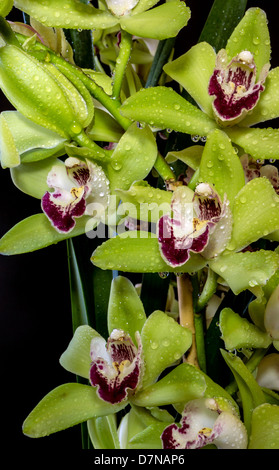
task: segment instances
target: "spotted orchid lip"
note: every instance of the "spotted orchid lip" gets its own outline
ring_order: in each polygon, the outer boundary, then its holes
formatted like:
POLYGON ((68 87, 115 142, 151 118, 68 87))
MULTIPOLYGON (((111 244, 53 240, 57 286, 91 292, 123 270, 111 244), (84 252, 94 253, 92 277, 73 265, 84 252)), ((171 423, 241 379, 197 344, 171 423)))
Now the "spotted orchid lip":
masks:
POLYGON ((53 193, 49 191, 44 194, 42 201, 42 209, 55 229, 61 233, 68 233, 75 227, 76 223, 75 219, 89 213, 90 205, 95 202, 97 203, 102 202, 104 209, 107 207, 109 194, 109 183, 101 167, 87 160, 83 161, 73 157, 70 157, 65 160, 65 165, 55 165, 48 175, 47 180, 48 186, 54 189, 53 193))
POLYGON ((247 112, 252 110, 256 105, 260 97, 260 93, 264 90, 263 84, 267 76, 270 64, 266 64, 262 70, 258 81, 256 84, 256 67, 253 56, 250 51, 243 51, 236 56, 228 63, 227 52, 223 48, 217 55, 215 69, 210 79, 208 89, 209 95, 214 96, 213 107, 217 120, 225 125, 229 125, 237 123, 246 116, 247 112))
POLYGON ((199 449, 209 444, 215 444, 217 448, 232 449, 247 449, 247 433, 244 425, 236 415, 232 412, 220 410, 216 399, 198 399, 188 402, 182 414, 180 425, 172 424, 165 428, 161 436, 164 449, 199 449))
POLYGON ((97 387, 97 392, 100 398, 112 404, 119 403, 125 400, 128 396, 128 391, 135 391, 140 382, 142 366, 142 352, 141 339, 139 333, 135 333, 138 344, 138 349, 134 344, 130 336, 121 330, 113 330, 107 342, 102 338, 94 338, 91 343, 91 354, 92 364, 90 370, 90 384, 97 387))

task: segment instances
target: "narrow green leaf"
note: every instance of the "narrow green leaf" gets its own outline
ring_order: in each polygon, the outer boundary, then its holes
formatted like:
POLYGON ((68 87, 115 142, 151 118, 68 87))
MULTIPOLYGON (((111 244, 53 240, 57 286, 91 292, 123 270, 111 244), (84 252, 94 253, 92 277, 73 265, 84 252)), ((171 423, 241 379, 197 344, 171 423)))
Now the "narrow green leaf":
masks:
POLYGON ((112 405, 100 399, 96 393, 96 389, 90 386, 74 383, 68 383, 57 387, 44 397, 28 416, 23 425, 23 430, 24 434, 30 437, 43 437, 70 427, 83 422, 89 419, 114 413, 125 407, 126 403, 118 405, 112 405))
POLYGON ((172 365, 183 356, 183 355, 190 347, 192 343, 192 334, 190 330, 181 326, 172 318, 163 312, 159 311, 154 311, 147 319, 143 327, 141 334, 144 362, 144 372, 142 386, 143 388, 155 382, 161 373, 168 367, 172 365))
POLYGON ((125 116, 136 121, 144 122, 156 127, 163 129, 167 128, 175 131, 198 135, 207 135, 210 130, 217 127, 217 123, 196 107, 183 98, 171 88, 158 86, 141 90, 126 100, 120 108, 120 112, 125 116))
POLYGON ((212 103, 213 99, 208 92, 208 84, 214 70, 216 58, 216 54, 212 46, 205 42, 203 42, 194 46, 187 52, 173 61, 168 63, 164 66, 164 70, 171 78, 179 83, 192 97, 203 111, 213 118, 212 103))
POLYGON ((271 251, 260 250, 255 252, 226 253, 214 260, 209 261, 209 265, 211 269, 224 279, 235 295, 239 294, 243 290, 252 288, 256 286, 263 286, 279 267, 279 255, 271 251))
POLYGON ((80 219, 77 219, 76 227, 70 233, 64 234, 59 233, 52 227, 45 214, 40 213, 31 216, 21 221, 9 230, 0 240, 0 253, 6 255, 12 255, 30 252, 43 248, 69 238, 83 234, 85 231, 85 227, 86 223, 89 219, 89 217, 84 217, 80 219))
POLYGON ((143 326, 146 319, 145 312, 141 301, 135 288, 130 280, 122 276, 117 276, 112 282, 109 300, 108 311, 108 328, 110 335, 113 329, 121 329, 130 334, 136 345, 135 332, 141 332, 143 326))
POLYGON ((132 16, 127 15, 120 18, 120 22, 121 28, 133 35, 161 40, 166 38, 175 37, 182 28, 187 25, 187 23, 190 17, 190 9, 186 7, 185 3, 179 0, 173 0, 148 11, 142 12, 132 16))
POLYGON ((223 200, 225 193, 230 203, 230 207, 232 207, 234 203, 234 198, 245 184, 245 180, 243 168, 239 159, 227 135, 222 131, 217 129, 210 132, 207 138, 201 160, 199 177, 200 181, 209 183, 213 185, 220 196, 223 200))
POLYGON ((117 270, 125 272, 136 272, 140 273, 153 272, 192 272, 201 269, 205 266, 206 262, 201 256, 193 254, 189 260, 184 265, 177 268, 172 268, 163 261, 159 251, 158 241, 156 236, 152 236, 146 232, 128 232, 113 238, 109 239, 94 251, 91 260, 94 264, 102 269, 117 270))
POLYGON ((251 424, 251 434, 248 449, 279 449, 279 428, 278 424, 279 420, 279 406, 278 406, 265 403, 255 408, 252 415, 251 424))
POLYGON ((242 404, 244 415, 244 423, 247 429, 248 435, 250 434, 251 426, 251 419, 253 410, 258 406, 265 402, 264 394, 260 387, 257 383, 252 374, 245 365, 239 357, 231 353, 222 350, 221 352, 224 359, 227 364, 231 370, 234 376, 238 386, 241 397, 242 404))
POLYGON ((268 179, 264 178, 256 178, 245 185, 237 195, 234 201, 233 209, 232 213, 233 217, 233 228, 230 242, 227 248, 230 250, 239 250, 245 247, 263 237, 279 229, 279 198, 268 179))

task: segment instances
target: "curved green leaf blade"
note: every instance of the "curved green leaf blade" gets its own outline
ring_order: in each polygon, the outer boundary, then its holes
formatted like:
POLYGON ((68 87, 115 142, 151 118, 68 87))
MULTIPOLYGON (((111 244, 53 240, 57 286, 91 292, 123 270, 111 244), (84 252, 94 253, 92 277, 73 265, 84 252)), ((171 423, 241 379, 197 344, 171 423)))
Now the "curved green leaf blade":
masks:
POLYGON ((155 382, 160 374, 168 367, 172 365, 183 356, 183 355, 190 347, 192 343, 192 334, 190 330, 181 326, 172 318, 163 312, 159 311, 154 311, 147 319, 143 327, 141 334, 144 362, 144 372, 142 386, 143 388, 155 382))
POLYGON ((200 166, 200 181, 209 183, 213 185, 223 200, 225 193, 230 203, 230 207, 232 208, 234 202, 234 198, 245 184, 245 180, 243 168, 239 159, 227 135, 219 129, 209 132, 202 156, 200 166))
POLYGON ((203 111, 209 115, 212 119, 214 117, 212 107, 213 96, 212 98, 208 92, 208 85, 215 66, 216 54, 212 46, 205 42, 203 42, 194 46, 187 52, 173 61, 166 64, 163 69, 171 78, 179 83, 192 97, 203 111))
POLYGON ((114 238, 109 239, 96 249, 93 254, 91 260, 94 264, 102 269, 117 270, 125 272, 136 272, 140 273, 153 272, 192 272, 203 268, 206 264, 206 260, 198 255, 192 255, 190 259, 184 265, 177 268, 172 268, 164 262, 160 254, 157 237, 151 235, 146 232, 138 232, 134 231, 125 233, 114 238))
POLYGON ((45 0, 43 9, 42 6, 39 2, 32 0, 14 0, 14 6, 26 13, 33 18, 45 25, 49 26, 70 29, 80 29, 108 28, 117 24, 119 20, 106 11, 94 8, 92 4, 86 4, 72 0, 63 0, 63 3, 58 4, 56 0, 45 0))
POLYGON ((245 247, 263 237, 279 229, 279 198, 269 181, 265 178, 260 178, 256 178, 245 185, 238 194, 235 199, 232 213, 233 215, 233 228, 230 242, 227 248, 230 250, 239 250, 245 247))
POLYGON ((259 285, 265 285, 267 281, 275 272, 279 266, 279 255, 271 251, 260 250, 255 252, 233 253, 227 253, 220 256, 215 260, 212 260, 208 263, 211 269, 224 279, 235 295, 246 289, 250 289, 259 285))
POLYGON ((113 329, 121 329, 128 333, 132 338, 136 345, 135 333, 138 331, 140 333, 146 319, 144 308, 136 290, 132 283, 129 279, 122 276, 117 276, 112 282, 109 300, 108 311, 108 328, 110 335, 113 329))
POLYGON ((120 24, 123 29, 131 34, 143 37, 151 38, 160 40, 176 36, 181 29, 186 26, 190 16, 190 9, 186 6, 184 2, 177 0, 173 0, 163 4, 153 9, 130 16, 122 16, 120 19, 120 24))
POLYGON ((257 327, 246 319, 241 317, 230 308, 226 308, 221 311, 220 318, 220 329, 222 334, 222 338, 225 343, 225 348, 230 351, 241 348, 267 348, 271 344, 272 340, 268 334, 257 327))
POLYGON ((279 449, 279 428, 278 424, 279 420, 279 406, 265 403, 255 408, 252 415, 251 424, 251 434, 248 449, 279 449))
POLYGON ((252 156, 255 159, 279 159, 279 130, 270 127, 265 129, 259 128, 247 128, 235 126, 226 129, 226 132, 233 142, 243 148, 245 152, 252 156))
POLYGON ((231 59, 243 50, 248 50, 254 55, 254 59, 257 67, 257 73, 259 74, 263 66, 270 61, 270 39, 266 15, 264 11, 259 8, 249 8, 242 19, 234 30, 227 43, 226 50, 228 54, 228 58, 231 59))
POLYGON ((198 135, 207 135, 210 130, 217 127, 216 122, 196 107, 183 98, 171 88, 158 86, 141 90, 130 97, 124 102, 120 109, 121 114, 135 121, 144 122, 156 127, 163 129, 167 128, 175 131, 198 135))
POLYGON ((87 216, 77 220, 76 227, 70 233, 64 234, 59 233, 52 227, 45 214, 40 213, 31 216, 21 221, 9 230, 0 240, 0 253, 6 255, 12 255, 30 252, 43 248, 69 238, 83 234, 85 231, 86 222, 91 219, 87 216))
POLYGON ((92 418, 106 415, 117 412, 127 404, 113 405, 100 399, 96 393, 96 389, 90 386, 74 383, 69 383, 59 386, 46 395, 33 410, 26 419, 23 425, 23 431, 25 435, 36 438, 43 437, 68 428, 92 418))

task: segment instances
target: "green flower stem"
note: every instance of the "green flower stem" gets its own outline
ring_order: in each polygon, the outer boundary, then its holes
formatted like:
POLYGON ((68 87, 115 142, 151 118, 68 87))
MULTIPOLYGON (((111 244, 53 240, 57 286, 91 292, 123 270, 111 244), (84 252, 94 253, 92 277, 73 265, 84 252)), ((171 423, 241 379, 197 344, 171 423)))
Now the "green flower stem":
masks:
POLYGON ((199 368, 196 340, 196 334, 194 314, 193 303, 193 291, 192 284, 188 275, 186 273, 181 275, 177 276, 177 285, 178 295, 179 311, 180 325, 189 329, 192 333, 192 344, 186 359, 186 362, 195 366, 199 368))
POLYGON ((205 351, 204 330, 204 315, 200 314, 194 314, 195 333, 197 352, 198 361, 200 369, 205 373, 206 373, 206 358, 205 351))
POLYGON ((121 89, 123 80, 125 73, 125 71, 131 55, 132 43, 132 35, 124 31, 121 31, 121 41, 119 47, 119 54, 116 60, 115 71, 114 69, 113 88, 112 97, 115 99, 119 99, 121 89))
MULTIPOLYGON (((260 349, 256 349, 245 365, 250 372, 253 372, 266 354, 268 348, 258 348, 260 349)), ((232 395, 237 392, 238 388, 238 386, 235 380, 234 380, 226 387, 226 391, 231 395, 232 395)))
POLYGON ((196 311, 198 312, 202 310, 207 304, 215 292, 217 287, 217 274, 214 272, 209 268, 208 271, 207 278, 202 292, 197 301, 196 307, 196 311))
POLYGON ((83 147, 87 147, 88 148, 94 152, 94 159, 99 161, 102 162, 106 162, 110 161, 111 155, 112 152, 104 149, 100 147, 85 134, 85 132, 81 132, 75 136, 72 136, 73 140, 78 144, 83 147))
POLYGON ((7 44, 16 45, 14 46, 19 46, 19 43, 16 37, 9 24, 4 18, 0 16, 0 35, 4 40, 7 44))
POLYGON ((199 174, 200 176, 199 167, 195 172, 188 184, 188 187, 193 190, 195 190, 196 187, 199 181, 199 174))

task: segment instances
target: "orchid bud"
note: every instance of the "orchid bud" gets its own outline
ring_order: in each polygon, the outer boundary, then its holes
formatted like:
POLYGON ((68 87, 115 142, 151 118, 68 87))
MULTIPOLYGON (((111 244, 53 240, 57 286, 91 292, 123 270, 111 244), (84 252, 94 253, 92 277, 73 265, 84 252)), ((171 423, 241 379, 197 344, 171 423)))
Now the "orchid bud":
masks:
POLYGON ((64 138, 73 138, 82 132, 82 126, 70 99, 64 88, 47 68, 36 59, 30 56, 18 47, 10 44, 7 44, 0 48, 0 86, 3 92, 14 107, 26 117, 36 123, 57 133, 64 138))
POLYGON ((261 361, 258 366, 256 379, 259 385, 266 388, 273 390, 279 391, 279 354, 275 353, 272 353, 265 356, 261 361))
POLYGON ((267 332, 269 333, 273 340, 279 340, 279 285, 278 285, 270 297, 267 304, 264 317, 264 324, 267 332))

